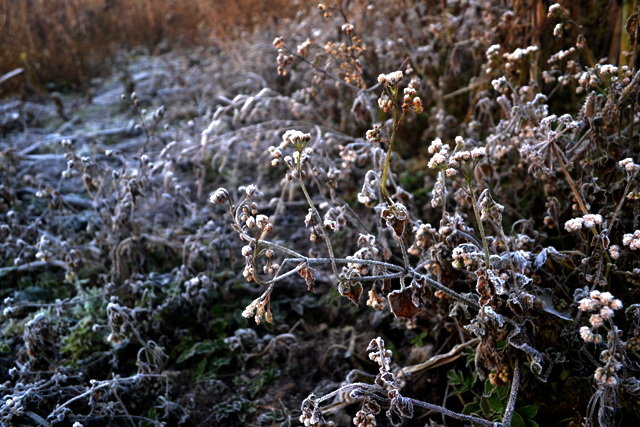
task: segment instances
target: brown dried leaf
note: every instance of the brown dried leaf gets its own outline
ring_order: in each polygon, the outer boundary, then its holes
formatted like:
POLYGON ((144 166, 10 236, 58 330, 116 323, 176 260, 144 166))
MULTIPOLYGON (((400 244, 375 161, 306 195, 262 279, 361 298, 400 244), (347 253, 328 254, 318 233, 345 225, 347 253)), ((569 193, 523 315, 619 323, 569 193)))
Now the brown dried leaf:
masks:
POLYGON ((339 293, 343 296, 348 298, 356 305, 358 305, 359 299, 363 292, 363 285, 359 282, 346 281, 342 281, 339 285, 339 293))
POLYGON ((303 266, 297 273, 304 279, 307 286, 307 290, 310 292, 315 292, 315 270, 311 268, 307 265, 303 266))
POLYGON ((416 316, 420 311, 420 309, 414 305, 412 296, 413 292, 412 288, 408 287, 401 290, 397 290, 390 293, 387 298, 389 302, 392 311, 395 316, 410 319, 416 316))

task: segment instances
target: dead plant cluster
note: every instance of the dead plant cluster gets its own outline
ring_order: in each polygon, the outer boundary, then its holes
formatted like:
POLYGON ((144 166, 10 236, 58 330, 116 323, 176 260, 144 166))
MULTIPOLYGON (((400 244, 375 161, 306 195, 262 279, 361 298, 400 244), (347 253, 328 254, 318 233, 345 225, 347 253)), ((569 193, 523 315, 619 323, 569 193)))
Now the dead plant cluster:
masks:
MULTIPOLYGON (((312 425, 482 425, 486 426, 587 425, 627 425, 640 418, 640 263, 640 183, 640 72, 638 68, 638 6, 633 1, 600 10, 615 15, 621 29, 606 41, 599 35, 599 25, 571 5, 487 0, 362 2, 326 2, 283 22, 277 34, 264 30, 237 42, 233 50, 207 58, 205 49, 169 53, 149 60, 144 71, 134 60, 121 79, 103 81, 95 105, 107 105, 126 127, 86 131, 97 120, 90 108, 75 120, 26 102, 8 102, 0 118, 4 138, 0 158, 0 260, 3 289, 1 358, 10 368, 0 372, 0 423, 44 425, 312 425), (42 135, 56 125, 57 134, 42 135)), ((66 100, 66 111, 83 106, 80 101, 66 100)))

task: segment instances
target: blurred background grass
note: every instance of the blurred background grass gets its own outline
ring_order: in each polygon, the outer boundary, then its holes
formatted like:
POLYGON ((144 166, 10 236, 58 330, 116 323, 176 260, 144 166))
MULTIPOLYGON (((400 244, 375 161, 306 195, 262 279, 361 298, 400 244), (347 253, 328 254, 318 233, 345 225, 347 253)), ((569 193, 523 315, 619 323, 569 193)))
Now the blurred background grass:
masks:
POLYGON ((244 0, 0 0, 0 76, 19 68, 25 70, 19 75, 0 84, 0 94, 13 91, 27 84, 39 89, 46 84, 50 87, 77 87, 87 83, 89 77, 100 74, 108 65, 108 60, 118 49, 139 46, 154 48, 163 43, 170 45, 224 44, 245 31, 251 31, 258 26, 274 24, 281 18, 293 16, 309 0, 272 0, 266 1, 244 0))
MULTIPOLYGON (((231 46, 238 36, 265 27, 277 27, 279 22, 295 16, 301 10, 313 9, 317 2, 312 0, 0 0, 0 95, 25 90, 53 89, 58 90, 84 88, 92 76, 100 75, 110 69, 110 60, 116 51, 139 46, 150 48, 203 45, 231 46), (2 76, 17 69, 23 70, 18 76, 3 80, 2 76)), ((608 55, 611 61, 626 64, 629 60, 621 53, 630 49, 629 38, 624 30, 627 20, 636 8, 639 0, 584 0, 579 2, 565 1, 561 2, 580 26, 597 54, 608 55)), ((530 28, 513 28, 510 32, 518 41, 525 30, 530 41, 549 50, 557 44, 546 16, 547 7, 555 1, 547 0, 513 0, 513 10, 531 17, 530 28)), ((366 14, 366 5, 373 2, 362 0, 342 0, 356 5, 366 14)), ((401 7, 413 4, 417 0, 386 0, 401 7)))

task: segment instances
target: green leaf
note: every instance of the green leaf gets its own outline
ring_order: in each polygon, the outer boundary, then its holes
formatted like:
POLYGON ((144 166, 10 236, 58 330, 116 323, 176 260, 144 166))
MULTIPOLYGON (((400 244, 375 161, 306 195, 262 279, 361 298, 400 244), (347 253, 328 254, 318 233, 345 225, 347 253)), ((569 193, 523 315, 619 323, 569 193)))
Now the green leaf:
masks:
POLYGON ((427 336, 428 335, 427 331, 424 331, 419 334, 418 334, 410 340, 411 344, 415 346, 422 347, 424 344, 424 340, 427 336))
POLYGON ((454 394, 461 394, 471 390, 473 387, 474 379, 472 376, 466 377, 460 372, 455 370, 450 370, 447 374, 449 383, 454 389, 454 394))
POLYGON ((207 362, 208 364, 208 359, 204 358, 197 365, 194 371, 194 374, 197 381, 203 380, 202 379, 202 378, 206 370, 207 362))
POLYGON ((488 403, 493 413, 501 413, 504 411, 505 407, 505 402, 501 400, 498 396, 494 395, 487 398, 488 403))
POLYGON ((481 410, 480 404, 478 402, 474 401, 469 403, 464 406, 462 413, 466 415, 481 415, 482 411, 481 410))
POLYGON ((198 342, 191 347, 180 355, 177 360, 177 363, 181 363, 192 357, 196 355, 203 354, 207 354, 212 353, 215 349, 214 343, 209 340, 206 341, 198 342))
POLYGON ((211 364, 211 369, 215 371, 218 371, 221 367, 229 365, 231 363, 231 359, 227 357, 221 357, 213 360, 211 364))
POLYGON ((496 396, 501 400, 506 402, 507 399, 509 394, 509 387, 505 386, 499 386, 497 387, 496 388, 496 396))
POLYGON ((496 392, 497 386, 494 385, 487 379, 484 384, 484 391, 483 396, 488 397, 492 395, 496 392))
POLYGON ((519 408, 518 409, 518 413, 521 414, 524 419, 531 420, 535 417, 539 409, 539 405, 529 405, 519 408))
POLYGON ((488 416, 492 414, 492 409, 488 399, 484 397, 480 399, 480 408, 484 416, 488 416))
POLYGON ((527 427, 522 417, 518 412, 514 412, 513 415, 511 423, 511 427, 527 427))

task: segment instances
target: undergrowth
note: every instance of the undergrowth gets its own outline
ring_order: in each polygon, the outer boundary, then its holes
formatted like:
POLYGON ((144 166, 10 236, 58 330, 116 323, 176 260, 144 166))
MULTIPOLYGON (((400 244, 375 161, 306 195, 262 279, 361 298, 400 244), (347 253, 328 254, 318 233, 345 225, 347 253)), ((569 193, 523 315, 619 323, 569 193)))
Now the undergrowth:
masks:
POLYGON ((640 339, 638 185, 640 136, 637 3, 627 2, 616 12, 620 30, 608 44, 574 5, 495 1, 407 2, 332 2, 299 13, 272 33, 267 29, 237 41, 237 47, 213 59, 182 52, 182 59, 158 58, 159 77, 130 72, 129 84, 116 86, 123 96, 113 104, 130 125, 116 130, 87 132, 80 120, 25 115, 34 105, 7 103, 0 160, 0 274, 3 280, 2 355, 0 421, 6 424, 67 425, 131 424, 136 425, 514 425, 629 425, 638 419, 640 339), (64 129, 51 138, 29 139, 35 126, 64 129))

